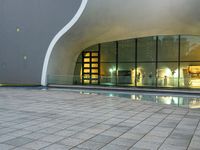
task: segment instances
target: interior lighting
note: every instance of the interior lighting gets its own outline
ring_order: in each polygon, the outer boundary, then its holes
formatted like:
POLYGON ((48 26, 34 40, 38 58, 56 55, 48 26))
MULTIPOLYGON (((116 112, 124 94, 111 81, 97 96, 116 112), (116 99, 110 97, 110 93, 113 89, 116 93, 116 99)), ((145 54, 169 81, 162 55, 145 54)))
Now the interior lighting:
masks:
POLYGON ((200 79, 196 79, 192 80, 192 87, 199 87, 200 85, 200 79))
POLYGON ((111 68, 110 67, 109 72, 112 73, 117 70, 116 69, 116 68, 111 68))
POLYGON ((135 95, 131 95, 131 99, 134 100, 136 100, 136 96, 135 95))
POLYGON ((171 77, 172 73, 170 69, 168 68, 166 68, 165 71, 165 76, 169 77, 170 75, 171 77))
POLYGON ((177 68, 174 73, 174 77, 178 78, 179 74, 177 73, 179 72, 177 68))
POLYGON ((109 69, 109 72, 112 73, 113 71, 113 69, 109 69))

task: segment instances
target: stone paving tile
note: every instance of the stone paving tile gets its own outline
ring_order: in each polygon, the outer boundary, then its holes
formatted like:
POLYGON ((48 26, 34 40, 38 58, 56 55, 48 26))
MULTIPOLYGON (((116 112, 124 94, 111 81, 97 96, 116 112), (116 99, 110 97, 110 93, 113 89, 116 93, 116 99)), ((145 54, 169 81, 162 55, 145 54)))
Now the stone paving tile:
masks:
POLYGON ((75 134, 72 136, 71 137, 80 139, 87 140, 97 135, 95 134, 93 134, 85 132, 81 132, 76 134, 75 134))
POLYGON ((119 145, 127 147, 131 147, 132 146, 136 143, 137 143, 137 140, 122 138, 120 137, 116 139, 109 144, 118 145, 119 145))
POLYGON ((119 145, 109 144, 100 149, 103 150, 128 150, 129 148, 130 147, 119 145))
POLYGON ((105 143, 105 144, 109 143, 115 139, 113 136, 102 135, 100 134, 90 139, 92 141, 100 143, 105 143))
POLYGON ((73 147, 69 146, 58 144, 54 144, 50 145, 44 148, 40 149, 41 150, 68 150, 72 148, 73 147))
POLYGON ((160 150, 186 150, 187 148, 188 147, 179 146, 167 144, 163 144, 159 149, 160 150))
POLYGON ((49 135, 49 134, 42 133, 38 132, 32 132, 34 133, 27 134, 22 137, 24 137, 32 139, 39 139, 49 135))
POLYGON ((92 141, 89 140, 77 146, 78 148, 82 148, 92 150, 97 150, 104 146, 106 144, 102 143, 99 143, 92 141))
POLYGON ((10 150, 14 148, 15 147, 10 145, 4 144, 0 144, 0 150, 10 150))
POLYGON ((128 132, 124 134, 119 137, 128 139, 137 140, 138 140, 142 138, 142 137, 146 135, 144 134, 132 133, 128 132))
POLYGON ((53 135, 49 135, 47 136, 46 136, 42 138, 38 139, 42 141, 54 143, 59 141, 65 138, 62 136, 53 135))
POLYGON ((61 130, 59 131, 54 133, 54 134, 59 136, 68 137, 76 134, 77 133, 79 132, 75 130, 74 131, 70 130, 63 129, 65 130, 61 130))
POLYGON ((38 149, 44 148, 52 144, 48 142, 39 141, 35 141, 33 142, 32 142, 22 146, 23 148, 27 148, 35 150, 40 150, 38 149))
POLYGON ((90 149, 125 150, 130 148, 132 150, 158 149, 169 150, 177 149, 184 150, 184 149, 195 150, 199 149, 200 133, 200 110, 192 110, 165 105, 160 105, 150 102, 133 101, 129 99, 117 97, 108 97, 100 95, 85 95, 77 93, 55 90, 45 90, 9 88, 1 88, 0 93, 0 102, 1 106, 0 111, 0 150, 8 149, 17 150, 51 150, 58 149, 86 150, 90 149))
POLYGON ((32 149, 20 147, 18 147, 11 150, 34 150, 32 149))
POLYGON ((88 150, 83 148, 73 147, 75 148, 69 149, 72 150, 88 150))
POLYGON ((135 148, 141 148, 145 149, 154 150, 158 149, 161 144, 162 143, 149 141, 140 140, 139 142, 134 145, 131 149, 131 150, 135 148))
POLYGON ((74 138, 68 138, 66 139, 65 139, 59 142, 60 143, 65 145, 72 146, 73 147, 78 145, 84 142, 86 140, 74 138))
POLYGON ((24 145, 33 141, 33 139, 31 139, 23 137, 17 137, 17 138, 9 140, 4 142, 4 144, 6 144, 14 146, 19 146, 24 145))

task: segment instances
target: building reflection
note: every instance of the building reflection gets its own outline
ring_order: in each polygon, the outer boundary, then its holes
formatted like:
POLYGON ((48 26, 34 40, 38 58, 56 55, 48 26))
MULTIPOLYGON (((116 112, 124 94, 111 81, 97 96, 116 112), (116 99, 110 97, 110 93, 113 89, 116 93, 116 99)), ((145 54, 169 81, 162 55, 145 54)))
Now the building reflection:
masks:
POLYGON ((199 109, 200 107, 200 98, 198 97, 194 98, 196 97, 185 97, 179 96, 181 97, 177 96, 170 96, 160 95, 162 96, 154 95, 148 95, 138 94, 134 94, 129 97, 132 99, 138 101, 150 101, 155 102, 161 104, 173 105, 175 106, 189 108, 195 109, 199 109))

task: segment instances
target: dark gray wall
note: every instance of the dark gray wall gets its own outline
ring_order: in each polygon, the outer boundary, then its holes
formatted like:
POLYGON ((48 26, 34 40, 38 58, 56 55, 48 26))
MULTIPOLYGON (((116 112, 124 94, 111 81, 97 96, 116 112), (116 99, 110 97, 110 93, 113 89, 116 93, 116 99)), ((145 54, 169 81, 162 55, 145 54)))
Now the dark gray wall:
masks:
POLYGON ((46 52, 50 43, 53 38, 73 17, 77 11, 81 4, 81 0, 0 0, 0 83, 25 84, 40 84, 43 64, 46 52), (17 32, 17 28, 21 29, 17 32))

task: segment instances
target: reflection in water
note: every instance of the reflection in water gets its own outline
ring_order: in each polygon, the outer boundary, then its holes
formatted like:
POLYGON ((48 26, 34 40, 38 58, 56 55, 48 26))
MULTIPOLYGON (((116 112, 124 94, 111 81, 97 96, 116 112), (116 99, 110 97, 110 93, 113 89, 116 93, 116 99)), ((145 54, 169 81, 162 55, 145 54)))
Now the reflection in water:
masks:
POLYGON ((94 94, 105 95, 109 97, 121 97, 130 98, 135 101, 149 101, 154 102, 160 104, 164 104, 171 105, 179 107, 189 108, 194 109, 199 109, 200 107, 200 96, 196 97, 190 96, 184 96, 186 95, 181 96, 161 95, 157 94, 159 95, 144 93, 146 94, 136 93, 122 93, 114 92, 96 91, 82 91, 79 93, 84 94, 94 94))

